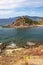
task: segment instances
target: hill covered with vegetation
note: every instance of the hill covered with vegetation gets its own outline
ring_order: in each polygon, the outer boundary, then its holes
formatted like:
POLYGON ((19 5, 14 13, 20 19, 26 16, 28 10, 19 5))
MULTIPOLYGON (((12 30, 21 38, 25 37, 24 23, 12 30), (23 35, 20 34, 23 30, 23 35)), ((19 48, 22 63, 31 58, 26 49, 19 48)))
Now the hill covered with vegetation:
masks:
POLYGON ((23 16, 19 18, 15 21, 11 23, 13 24, 11 24, 3 27, 27 27, 33 25, 33 26, 36 25, 41 24, 37 21, 34 21, 31 19, 25 16, 23 16))

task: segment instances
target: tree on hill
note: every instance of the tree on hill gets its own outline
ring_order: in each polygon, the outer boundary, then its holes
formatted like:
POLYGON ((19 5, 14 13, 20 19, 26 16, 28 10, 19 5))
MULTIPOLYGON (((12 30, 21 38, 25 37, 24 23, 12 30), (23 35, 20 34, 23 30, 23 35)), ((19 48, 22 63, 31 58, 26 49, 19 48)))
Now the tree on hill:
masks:
POLYGON ((29 24, 30 25, 35 24, 35 25, 40 23, 36 21, 34 21, 28 18, 23 16, 23 17, 25 21, 25 23, 29 24))

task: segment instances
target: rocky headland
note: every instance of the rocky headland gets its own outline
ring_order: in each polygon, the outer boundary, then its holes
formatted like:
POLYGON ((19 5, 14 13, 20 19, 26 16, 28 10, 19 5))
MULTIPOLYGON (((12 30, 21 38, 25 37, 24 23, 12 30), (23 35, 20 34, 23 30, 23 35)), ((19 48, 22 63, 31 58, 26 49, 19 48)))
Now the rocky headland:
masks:
POLYGON ((9 25, 5 25, 1 27, 10 28, 25 28, 35 26, 41 24, 37 21, 34 21, 31 19, 25 16, 23 16, 19 18, 11 24, 9 25))

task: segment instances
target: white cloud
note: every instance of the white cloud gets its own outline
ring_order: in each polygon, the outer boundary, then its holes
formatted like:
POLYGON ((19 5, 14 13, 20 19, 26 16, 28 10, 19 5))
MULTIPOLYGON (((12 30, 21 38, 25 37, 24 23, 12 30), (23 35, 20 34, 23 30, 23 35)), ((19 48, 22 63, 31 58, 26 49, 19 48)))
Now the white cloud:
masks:
POLYGON ((25 2, 25 6, 32 7, 38 7, 43 6, 43 0, 28 0, 25 2))
POLYGON ((11 14, 13 12, 11 11, 0 11, 0 15, 11 14))
POLYGON ((22 6, 21 3, 25 2, 25 0, 0 0, 0 9, 5 9, 14 8, 22 6))
POLYGON ((16 10, 17 8, 20 9, 20 7, 31 7, 29 8, 33 7, 32 8, 36 7, 40 7, 43 6, 43 0, 0 0, 0 14, 3 18, 4 15, 8 16, 18 15, 22 14, 20 15, 24 14, 25 16, 26 12, 22 11, 17 12, 16 10), (14 15, 12 15, 12 14, 13 14, 14 15))
POLYGON ((12 8, 23 7, 27 6, 32 7, 30 6, 34 7, 38 6, 36 7, 41 6, 43 5, 43 0, 0 0, 0 9, 7 9, 12 8))

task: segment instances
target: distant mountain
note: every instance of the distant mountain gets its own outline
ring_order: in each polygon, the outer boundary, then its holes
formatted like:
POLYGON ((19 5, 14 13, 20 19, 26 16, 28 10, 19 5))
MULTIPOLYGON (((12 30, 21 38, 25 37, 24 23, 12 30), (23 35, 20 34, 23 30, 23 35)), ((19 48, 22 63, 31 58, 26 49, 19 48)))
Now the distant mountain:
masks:
MULTIPOLYGON (((21 17, 19 16, 20 17, 16 17, 5 19, 0 19, 0 25, 5 25, 10 24, 17 19, 21 17)), ((25 16, 28 18, 32 19, 34 21, 41 21, 39 20, 43 18, 42 17, 38 17, 32 16, 25 16)))
POLYGON ((40 21, 43 17, 31 16, 25 16, 33 20, 34 21, 40 21))
POLYGON ((12 18, 4 19, 0 19, 0 25, 5 25, 10 24, 18 18, 20 17, 14 17, 12 18))

